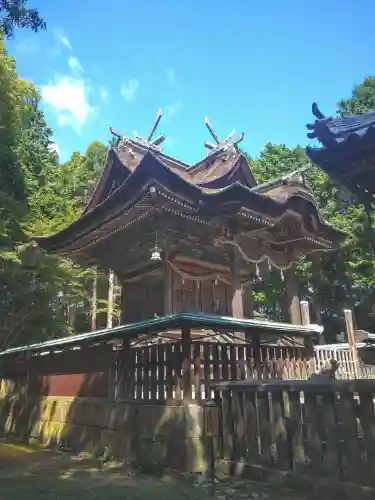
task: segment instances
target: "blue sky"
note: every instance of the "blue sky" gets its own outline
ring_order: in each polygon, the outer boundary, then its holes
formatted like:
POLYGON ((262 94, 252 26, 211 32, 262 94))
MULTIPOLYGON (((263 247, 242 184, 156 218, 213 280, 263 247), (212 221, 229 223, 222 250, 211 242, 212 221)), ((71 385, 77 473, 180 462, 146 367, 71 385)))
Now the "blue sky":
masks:
POLYGON ((224 137, 233 129, 245 133, 244 148, 256 157, 267 142, 283 143, 289 146, 308 144, 305 126, 312 119, 311 103, 316 100, 324 114, 335 113, 335 103, 341 98, 349 96, 354 85, 375 72, 375 31, 373 27, 375 4, 374 0, 316 0, 310 3, 299 0, 238 0, 230 2, 222 0, 112 0, 106 4, 98 0, 66 0, 62 1, 29 0, 29 4, 38 8, 47 21, 47 32, 35 34, 26 30, 19 30, 8 46, 11 54, 16 56, 19 74, 37 84, 43 98, 43 108, 64 161, 76 150, 84 152, 92 140, 108 141, 110 126, 127 135, 134 131, 146 136, 160 106, 164 114, 159 130, 168 135, 163 150, 192 164, 205 155, 203 141, 210 138, 203 119, 207 116, 220 136, 224 137))

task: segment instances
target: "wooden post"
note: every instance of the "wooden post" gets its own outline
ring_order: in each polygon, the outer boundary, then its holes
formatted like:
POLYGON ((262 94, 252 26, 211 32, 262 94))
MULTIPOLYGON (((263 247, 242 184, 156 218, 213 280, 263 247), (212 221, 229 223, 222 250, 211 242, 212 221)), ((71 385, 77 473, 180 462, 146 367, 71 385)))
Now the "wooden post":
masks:
POLYGON ((243 305, 243 287, 240 282, 239 269, 239 255, 237 249, 233 248, 231 259, 231 271, 232 293, 232 298, 231 302, 232 316, 235 318, 244 318, 243 305))
POLYGON ((107 319, 107 328, 112 328, 113 324, 113 306, 114 278, 114 274, 113 270, 109 270, 108 281, 108 298, 107 319))
POLYGON ((183 397, 184 401, 190 402, 192 397, 192 388, 191 365, 190 349, 191 345, 191 332, 190 327, 183 326, 182 329, 182 357, 183 361, 182 366, 182 381, 183 397))
POLYGON ((358 378, 359 366, 359 358, 358 353, 355 336, 354 327, 353 321, 352 310, 348 309, 344 309, 344 314, 346 329, 348 337, 348 344, 353 356, 354 366, 354 370, 355 378, 358 378))
POLYGON ((286 289, 287 301, 287 305, 289 309, 291 322, 293 324, 302 324, 299 299, 298 282, 296 274, 296 269, 294 264, 293 266, 285 270, 284 273, 286 289))
POLYGON ((252 338, 253 356, 255 368, 256 376, 257 379, 260 380, 262 379, 262 375, 261 356, 261 349, 260 336, 258 333, 254 333, 252 338))
POLYGON ((310 318, 310 314, 309 305, 308 301, 302 300, 300 302, 301 315, 302 325, 307 326, 311 324, 310 318))
POLYGON ((121 324, 122 320, 122 286, 119 280, 119 277, 115 274, 114 276, 115 294, 114 302, 116 305, 117 310, 120 309, 117 313, 116 317, 115 318, 115 326, 119 326, 121 324), (118 314, 119 311, 121 313, 119 314, 118 314))
MULTIPOLYGON (((252 296, 253 288, 253 284, 251 280, 250 282, 246 283, 246 286, 244 286, 243 297, 243 313, 245 318, 251 318, 253 317, 254 307, 253 294, 252 296)), ((250 270, 251 269, 255 274, 255 264, 251 264, 250 270)))
POLYGON ((163 282, 164 288, 164 315, 169 315, 173 313, 173 279, 171 266, 169 264, 169 256, 167 251, 165 249, 164 254, 165 257, 164 262, 164 284, 163 282))
MULTIPOLYGON (((319 297, 314 286, 312 297, 312 303, 314 322, 319 325, 322 325, 321 305, 320 302, 319 297)), ((312 265, 312 269, 313 275, 320 275, 321 271, 320 272, 321 260, 321 255, 314 251, 311 255, 312 265)))
MULTIPOLYGON (((314 346, 313 341, 311 337, 304 337, 304 344, 308 349, 308 354, 309 358, 307 364, 308 375, 314 373, 314 346)), ((300 300, 300 306, 302 323, 305 327, 311 324, 310 315, 309 302, 305 300, 300 300)))
POLYGON ((96 330, 97 312, 97 284, 98 278, 97 273, 97 269, 95 266, 93 269, 93 278, 92 289, 91 310, 91 330, 94 331, 96 330))

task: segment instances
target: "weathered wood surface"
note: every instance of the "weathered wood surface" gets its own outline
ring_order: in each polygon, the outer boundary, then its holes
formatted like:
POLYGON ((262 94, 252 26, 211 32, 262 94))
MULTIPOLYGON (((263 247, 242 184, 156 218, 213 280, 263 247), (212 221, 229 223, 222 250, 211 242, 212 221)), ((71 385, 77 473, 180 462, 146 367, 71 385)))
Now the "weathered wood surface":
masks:
POLYGON ((118 399, 132 399, 150 401, 159 401, 186 400, 199 402, 212 399, 215 395, 210 385, 214 382, 227 381, 244 381, 260 378, 265 380, 287 378, 307 378, 310 374, 310 366, 307 348, 294 348, 261 346, 258 351, 254 345, 240 345, 200 342, 186 343, 181 342, 131 348, 120 357, 127 362, 117 365, 118 372, 114 379, 118 385, 115 393, 118 399))
POLYGON ((375 487, 375 413, 374 409, 375 381, 368 380, 342 381, 331 382, 325 381, 319 383, 312 381, 239 381, 225 384, 219 383, 213 384, 215 389, 222 392, 222 413, 224 446, 222 458, 235 463, 281 470, 292 473, 341 482, 375 487))

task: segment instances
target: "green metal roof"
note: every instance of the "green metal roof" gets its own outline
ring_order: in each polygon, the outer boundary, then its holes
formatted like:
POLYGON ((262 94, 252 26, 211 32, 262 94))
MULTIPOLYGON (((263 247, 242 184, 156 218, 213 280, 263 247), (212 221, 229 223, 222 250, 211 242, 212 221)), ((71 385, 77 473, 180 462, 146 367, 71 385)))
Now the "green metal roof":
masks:
POLYGON ((57 349, 88 343, 105 342, 116 339, 133 339, 143 334, 156 333, 169 329, 176 329, 186 326, 193 328, 211 329, 217 331, 230 331, 239 332, 244 331, 258 333, 264 333, 278 337, 285 335, 296 335, 305 337, 318 336, 323 332, 323 327, 316 325, 305 326, 252 319, 244 319, 199 313, 180 313, 122 325, 117 327, 50 340, 42 343, 16 347, 0 352, 0 357, 9 355, 57 349))

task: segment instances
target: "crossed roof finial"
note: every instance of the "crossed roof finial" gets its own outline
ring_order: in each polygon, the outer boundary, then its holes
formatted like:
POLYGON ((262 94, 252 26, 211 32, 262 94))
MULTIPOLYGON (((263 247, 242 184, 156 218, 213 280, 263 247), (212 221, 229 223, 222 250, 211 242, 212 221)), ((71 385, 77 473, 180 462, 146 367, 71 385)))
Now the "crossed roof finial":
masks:
POLYGON ((238 144, 242 141, 244 137, 244 133, 241 133, 239 137, 234 138, 235 132, 235 128, 224 140, 220 140, 218 136, 212 126, 207 116, 205 119, 205 123, 210 133, 216 144, 213 144, 207 141, 204 142, 204 146, 211 151, 215 151, 219 149, 225 149, 230 146, 234 146, 237 151, 238 147, 238 144))
MULTIPOLYGON (((164 134, 162 134, 153 139, 153 137, 161 120, 162 116, 162 109, 159 109, 155 120, 146 139, 134 133, 134 140, 148 147, 159 148, 161 144, 165 141, 166 137, 164 134)), ((122 138, 121 134, 110 127, 111 134, 117 137, 122 138)))

